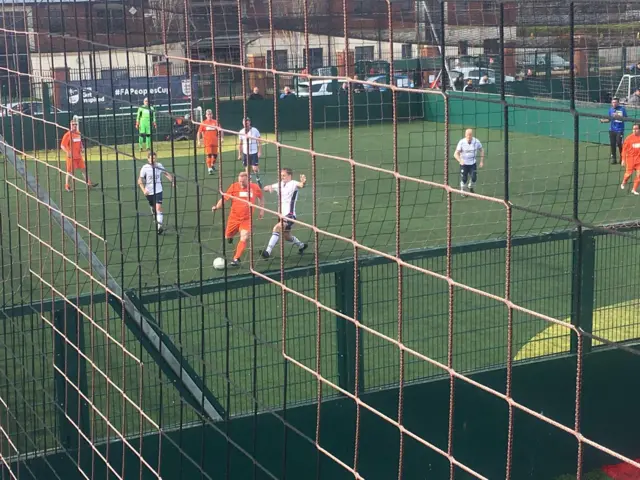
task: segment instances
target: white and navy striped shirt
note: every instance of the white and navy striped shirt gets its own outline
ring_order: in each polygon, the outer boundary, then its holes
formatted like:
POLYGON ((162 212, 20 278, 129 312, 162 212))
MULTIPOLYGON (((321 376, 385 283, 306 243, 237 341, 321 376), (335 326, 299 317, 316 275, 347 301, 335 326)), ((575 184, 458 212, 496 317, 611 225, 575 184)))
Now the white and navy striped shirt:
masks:
POLYGON ((460 156, 464 165, 472 165, 476 164, 479 151, 483 149, 481 142, 473 136, 470 143, 466 138, 461 139, 458 144, 455 151, 460 152, 460 156))
POLYGON ((298 187, 298 182, 291 180, 287 182, 282 182, 271 185, 273 192, 277 193, 281 189, 281 211, 282 215, 291 215, 296 216, 296 212, 295 209, 298 197, 299 190, 298 187))

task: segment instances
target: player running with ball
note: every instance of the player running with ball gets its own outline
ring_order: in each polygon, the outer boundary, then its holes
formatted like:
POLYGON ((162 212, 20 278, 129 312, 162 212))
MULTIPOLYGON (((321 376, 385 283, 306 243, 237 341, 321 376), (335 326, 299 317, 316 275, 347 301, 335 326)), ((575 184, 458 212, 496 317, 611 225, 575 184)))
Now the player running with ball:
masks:
POLYGON ((163 222, 163 211, 162 207, 163 197, 162 174, 170 181, 172 185, 175 185, 175 180, 173 176, 165 170, 161 163, 157 163, 157 154, 150 152, 148 154, 148 163, 141 168, 138 181, 138 185, 145 196, 150 206, 152 214, 156 214, 157 229, 157 233, 161 235, 164 231, 163 222))
POLYGON ((292 243, 297 247, 300 254, 303 254, 308 245, 302 242, 290 233, 294 223, 289 220, 296 220, 296 206, 299 190, 305 187, 306 183, 306 175, 300 175, 300 181, 296 181, 292 179, 292 170, 288 168, 281 169, 281 182, 267 186, 263 189, 267 192, 281 193, 281 213, 284 218, 274 226, 272 235, 265 250, 260 253, 265 260, 269 258, 273 249, 277 245, 282 230, 285 241, 292 243))
MULTIPOLYGON (((249 178, 247 172, 242 171, 238 176, 238 181, 232 184, 226 191, 223 196, 212 208, 213 212, 221 208, 223 201, 231 200, 232 202, 225 233, 225 237, 230 244, 233 243, 233 239, 239 231, 240 235, 240 240, 236 248, 231 266, 238 267, 240 263, 240 259, 245 249, 248 238, 251 231, 251 219, 254 208, 251 204, 256 203, 259 207, 263 207, 263 196, 262 191, 257 184, 253 183, 249 184, 249 178)), ((259 219, 264 218, 264 210, 260 209, 259 219)))
POLYGON ((485 153, 483 147, 480 141, 474 137, 472 128, 465 131, 465 137, 458 142, 454 155, 455 158, 461 166, 460 171, 460 188, 463 193, 470 176, 470 182, 468 187, 470 192, 474 193, 475 186, 477 179, 477 162, 478 152, 480 155, 480 160, 479 167, 483 168, 485 153))
POLYGON ((621 159, 621 163, 625 166, 625 173, 620 188, 624 190, 626 185, 635 170, 636 175, 631 193, 635 195, 640 195, 638 188, 640 185, 640 124, 634 124, 632 130, 632 134, 626 138, 623 144, 621 159))

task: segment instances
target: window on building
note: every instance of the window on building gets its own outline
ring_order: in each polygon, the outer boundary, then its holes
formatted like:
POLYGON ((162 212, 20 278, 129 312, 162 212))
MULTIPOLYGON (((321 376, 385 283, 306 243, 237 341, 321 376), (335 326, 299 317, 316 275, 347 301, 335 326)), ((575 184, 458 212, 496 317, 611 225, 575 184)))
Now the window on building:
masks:
POLYGON ((355 47, 355 62, 362 61, 372 61, 374 58, 374 46, 362 46, 358 47, 355 47))
POLYGON ((60 7, 61 6, 51 5, 47 12, 47 8, 43 13, 48 17, 42 19, 46 27, 50 33, 64 33, 65 29, 62 11, 60 7))
POLYGON ((273 65, 274 63, 272 59, 272 52, 270 49, 267 53, 267 68, 269 69, 274 68, 279 71, 288 71, 289 67, 288 62, 288 50, 275 50, 275 68, 273 65))
POLYGON ((93 11, 97 24, 96 33, 108 33, 112 34, 117 33, 124 33, 125 27, 125 17, 123 8, 119 5, 102 5, 102 7, 109 7, 107 8, 101 8, 97 4, 93 11))
MULTIPOLYGON (((312 70, 323 66, 323 48, 309 48, 309 69, 312 70)), ((303 51, 303 67, 307 68, 306 62, 307 58, 306 48, 303 51)))
POLYGON ((371 0, 354 0, 354 5, 353 9, 354 13, 359 14, 365 14, 366 12, 366 2, 371 0))
POLYGON ((413 57, 413 45, 411 44, 403 44, 402 46, 401 55, 403 59, 408 59, 413 57))

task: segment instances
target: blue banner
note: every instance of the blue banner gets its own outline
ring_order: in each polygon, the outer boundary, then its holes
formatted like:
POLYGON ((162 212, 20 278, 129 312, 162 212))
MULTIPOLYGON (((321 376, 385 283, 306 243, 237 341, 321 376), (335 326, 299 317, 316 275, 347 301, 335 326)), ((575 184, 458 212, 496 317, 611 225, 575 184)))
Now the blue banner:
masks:
POLYGON ((116 80, 104 79, 67 82, 67 92, 66 105, 61 105, 62 108, 77 113, 99 109, 117 109, 141 105, 145 97, 149 98, 152 104, 157 106, 189 102, 196 79, 182 76, 162 76, 158 77, 142 77, 116 80))

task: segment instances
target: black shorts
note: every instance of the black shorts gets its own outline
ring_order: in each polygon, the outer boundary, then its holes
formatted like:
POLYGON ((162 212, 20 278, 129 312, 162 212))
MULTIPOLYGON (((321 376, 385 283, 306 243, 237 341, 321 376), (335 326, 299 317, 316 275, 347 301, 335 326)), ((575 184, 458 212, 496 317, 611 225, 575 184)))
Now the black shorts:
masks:
POLYGON ((159 192, 159 193, 152 194, 150 195, 146 195, 146 198, 149 204, 152 208, 157 204, 162 204, 163 200, 163 192, 159 192))
POLYGON ((477 164, 468 165, 464 164, 462 165, 461 166, 460 171, 461 175, 465 175, 473 174, 477 169, 477 164))
POLYGON ((258 166, 259 164, 259 159, 257 153, 255 154, 243 154, 242 157, 243 165, 245 168, 249 164, 252 166, 258 166))
POLYGON ((292 214, 288 214, 283 220, 283 227, 284 231, 291 231, 295 223, 287 219, 291 219, 295 220, 296 216, 292 214))

